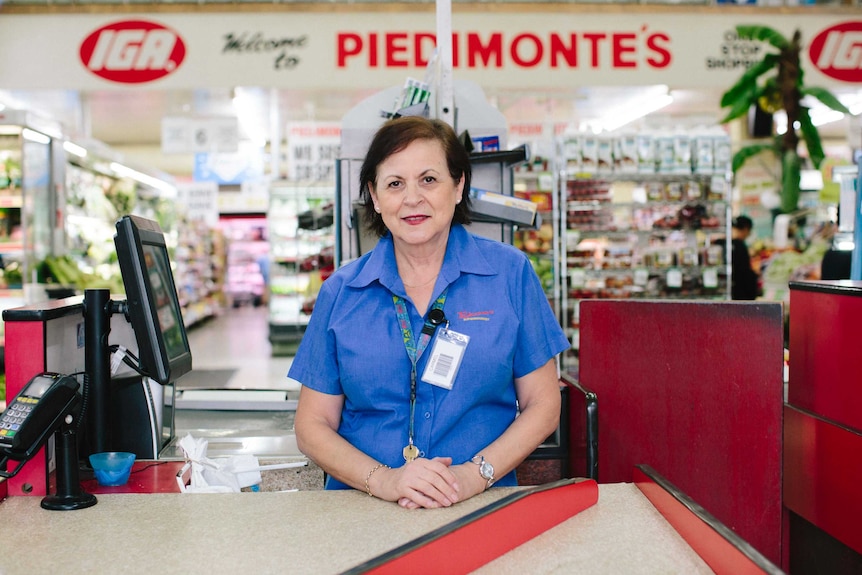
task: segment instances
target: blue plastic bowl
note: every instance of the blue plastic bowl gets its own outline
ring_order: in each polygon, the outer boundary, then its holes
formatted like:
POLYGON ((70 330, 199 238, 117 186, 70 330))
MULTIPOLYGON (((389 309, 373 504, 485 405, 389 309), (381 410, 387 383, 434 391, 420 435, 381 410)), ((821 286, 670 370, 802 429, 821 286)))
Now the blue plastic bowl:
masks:
POLYGON ((132 466, 135 460, 135 454, 127 452, 104 452, 93 454, 89 456, 89 460, 94 470, 96 479, 100 485, 107 486, 115 486, 124 485, 128 480, 132 466))

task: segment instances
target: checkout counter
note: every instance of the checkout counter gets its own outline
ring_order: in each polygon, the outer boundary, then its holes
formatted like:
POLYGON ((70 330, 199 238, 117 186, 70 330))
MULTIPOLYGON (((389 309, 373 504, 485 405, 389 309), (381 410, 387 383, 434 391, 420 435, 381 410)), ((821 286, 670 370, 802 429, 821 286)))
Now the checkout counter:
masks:
POLYGON ((147 575, 156 570, 171 573, 290 573, 323 575, 331 573, 441 573, 467 572, 505 574, 591 573, 595 574, 638 573, 781 573, 778 569, 647 467, 638 467, 632 483, 598 485, 590 479, 533 488, 495 488, 447 509, 407 510, 356 491, 300 491, 284 493, 177 494, 99 494, 99 505, 66 514, 42 510, 36 497, 14 497, 0 503, 0 522, 6 527, 0 557, 0 573, 18 575, 61 571, 69 575, 108 571, 147 575))
MULTIPOLYGON (((135 465, 152 479, 140 488, 100 488, 84 477, 85 490, 97 495, 99 504, 65 513, 41 509, 39 497, 10 496, 0 503, 0 520, 6 529, 0 554, 0 573, 11 575, 56 571, 61 564, 63 573, 88 573, 109 569, 127 573, 150 573, 156 568, 170 572, 251 573, 363 573, 406 572, 390 569, 399 558, 427 556, 410 564, 409 572, 439 573, 440 561, 492 551, 494 555, 471 569, 479 573, 658 573, 781 573, 773 562, 653 470, 642 466, 632 467, 625 476, 600 485, 591 480, 518 488, 497 488, 444 510, 407 510, 356 491, 330 492, 315 489, 281 492, 206 494, 179 493, 175 473, 181 462, 143 459, 135 465), (575 484, 582 500, 566 517, 536 525, 536 518, 567 507, 568 495, 562 491, 575 484), (507 498, 523 494, 538 501, 527 506, 507 498)), ((20 327, 39 331, 35 342, 48 343, 31 358, 56 361, 52 354, 59 348, 78 350, 76 339, 56 334, 77 331, 80 314, 53 310, 47 322, 22 322, 20 327), (57 333, 50 326, 54 320, 63 325, 57 333)), ((677 474, 678 469, 654 453, 606 455, 609 471, 622 464, 622 456, 650 457, 677 474)), ((35 465, 36 478, 50 470, 50 456, 35 465)), ((150 431, 158 437, 159 426, 150 422, 150 431)), ((584 469, 596 473, 595 460, 584 469)), ((39 481, 28 485, 33 496, 39 481)))

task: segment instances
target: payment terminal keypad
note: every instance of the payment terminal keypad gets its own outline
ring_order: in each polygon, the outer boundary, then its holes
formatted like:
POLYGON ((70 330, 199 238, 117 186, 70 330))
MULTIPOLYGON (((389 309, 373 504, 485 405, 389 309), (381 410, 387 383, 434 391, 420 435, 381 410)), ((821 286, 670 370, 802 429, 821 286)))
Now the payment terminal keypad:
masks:
POLYGON ((39 400, 36 398, 22 396, 15 399, 0 416, 0 442, 4 438, 12 439, 17 433, 24 422, 33 410, 39 400))

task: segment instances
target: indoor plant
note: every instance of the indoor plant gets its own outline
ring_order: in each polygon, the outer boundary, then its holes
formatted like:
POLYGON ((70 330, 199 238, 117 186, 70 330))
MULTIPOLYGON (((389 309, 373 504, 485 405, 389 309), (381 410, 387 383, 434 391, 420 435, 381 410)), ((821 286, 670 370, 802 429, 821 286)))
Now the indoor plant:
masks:
POLYGON ((824 158, 824 154, 818 130, 811 121, 809 110, 803 99, 809 96, 815 98, 828 107, 846 114, 851 113, 832 93, 823 88, 804 85, 800 56, 802 46, 800 33, 797 29, 790 41, 771 27, 755 25, 742 25, 736 27, 738 38, 766 42, 779 52, 767 52, 761 60, 750 67, 729 90, 724 93, 720 102, 722 109, 729 106, 730 110, 721 122, 726 123, 748 113, 752 106, 758 106, 766 112, 771 113, 784 109, 787 116, 787 129, 784 134, 775 137, 772 142, 746 145, 735 153, 732 162, 732 168, 734 173, 749 159, 767 150, 772 151, 781 160, 781 211, 786 213, 796 210, 800 189, 801 161, 798 151, 800 135, 805 142, 811 162, 817 169, 824 158))

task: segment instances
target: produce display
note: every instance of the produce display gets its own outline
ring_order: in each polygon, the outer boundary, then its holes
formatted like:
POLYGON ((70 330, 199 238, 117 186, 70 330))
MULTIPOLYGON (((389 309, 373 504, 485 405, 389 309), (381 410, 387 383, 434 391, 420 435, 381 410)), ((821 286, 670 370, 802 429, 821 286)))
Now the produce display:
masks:
POLYGON ((105 288, 110 289, 112 294, 120 294, 125 293, 122 279, 117 268, 117 273, 107 277, 82 271, 81 266, 69 256, 49 256, 44 259, 42 274, 46 284, 65 287, 73 287, 78 291, 94 288, 105 288))

